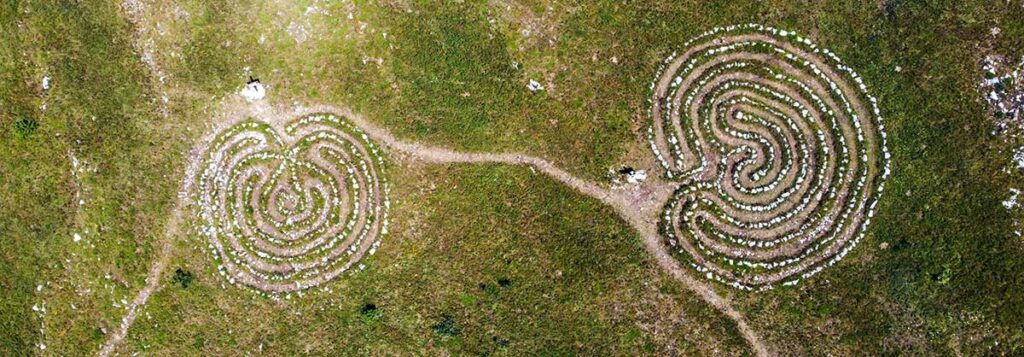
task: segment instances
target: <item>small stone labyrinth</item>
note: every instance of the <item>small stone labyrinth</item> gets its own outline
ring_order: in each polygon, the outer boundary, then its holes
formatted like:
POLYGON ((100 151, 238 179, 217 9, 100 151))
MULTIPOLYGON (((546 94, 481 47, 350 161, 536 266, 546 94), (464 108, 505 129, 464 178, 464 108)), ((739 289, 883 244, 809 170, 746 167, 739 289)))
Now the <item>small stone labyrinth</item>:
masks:
POLYGON ((828 50, 793 32, 752 24, 712 29, 687 42, 685 52, 668 58, 652 86, 649 144, 669 178, 682 184, 663 211, 661 231, 676 257, 704 277, 746 290, 771 289, 777 282, 789 286, 837 262, 856 246, 869 222, 890 168, 884 130, 875 99, 869 95, 861 77, 828 50))
POLYGON ((388 231, 389 186, 382 174, 384 162, 378 149, 359 128, 334 115, 316 114, 298 118, 280 128, 258 121, 244 121, 221 132, 212 140, 197 174, 198 212, 203 223, 200 230, 208 238, 209 247, 218 263, 218 270, 231 284, 239 284, 273 296, 304 290, 324 283, 351 269, 360 269, 359 260, 366 254, 374 254, 380 244, 380 237, 388 231))

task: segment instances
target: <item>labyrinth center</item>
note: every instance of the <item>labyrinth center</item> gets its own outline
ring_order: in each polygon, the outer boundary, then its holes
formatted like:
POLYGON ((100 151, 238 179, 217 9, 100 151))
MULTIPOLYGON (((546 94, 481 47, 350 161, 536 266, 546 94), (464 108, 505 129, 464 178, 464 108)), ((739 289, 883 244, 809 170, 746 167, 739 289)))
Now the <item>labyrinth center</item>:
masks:
POLYGON ((300 291, 320 285, 357 266, 358 262, 367 254, 374 254, 388 228, 389 186, 382 174, 384 163, 380 151, 359 128, 333 114, 315 114, 296 119, 284 125, 281 131, 267 123, 251 120, 241 122, 217 134, 211 143, 197 174, 197 196, 202 235, 208 238, 209 247, 218 263, 218 271, 230 282, 273 295, 300 291))
POLYGON ((649 145, 669 178, 683 184, 664 208, 661 230, 675 256, 702 276, 744 290, 769 289, 777 283, 792 285, 836 263, 857 245, 869 223, 889 172, 889 158, 882 121, 874 98, 869 95, 861 77, 829 51, 792 32, 751 24, 713 29, 689 41, 684 52, 667 59, 652 86, 649 145))

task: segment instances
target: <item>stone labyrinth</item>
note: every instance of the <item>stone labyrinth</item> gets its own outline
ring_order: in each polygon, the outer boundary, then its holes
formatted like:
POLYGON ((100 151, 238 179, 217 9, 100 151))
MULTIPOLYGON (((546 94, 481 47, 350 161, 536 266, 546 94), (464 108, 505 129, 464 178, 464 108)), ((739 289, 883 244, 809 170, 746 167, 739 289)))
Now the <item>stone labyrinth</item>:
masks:
POLYGON ((769 290, 777 283, 792 285, 836 263, 857 245, 869 223, 890 167, 882 120, 874 98, 869 95, 861 77, 828 50, 795 33, 753 24, 712 29, 689 41, 684 52, 667 59, 652 86, 649 144, 669 179, 683 183, 663 209, 661 232, 677 258, 703 276, 743 290, 769 290))
MULTIPOLYGON (((799 282, 838 262, 862 239, 890 171, 883 123, 876 104, 859 75, 828 50, 795 33, 754 24, 715 28, 685 43, 685 52, 667 58, 652 85, 650 147, 676 190, 661 214, 660 233, 676 258, 702 276, 744 290, 763 290, 799 282)), ((322 284, 351 269, 361 269, 360 258, 375 252, 388 229, 389 189, 380 152, 359 127, 333 114, 304 115, 280 127, 249 119, 215 135, 196 174, 200 227, 218 264, 218 271, 230 282, 272 296, 302 291, 322 284)), ((443 162, 512 162, 500 154, 484 153, 464 154, 438 150, 421 153, 443 162)), ((420 150, 416 145, 405 145, 403 150, 420 150)))
POLYGON ((251 120, 242 122, 221 132, 213 139, 197 173, 197 194, 201 233, 207 238, 221 274, 232 284, 238 284, 272 296, 301 291, 324 283, 351 269, 360 269, 359 260, 367 254, 374 254, 388 228, 389 186, 382 174, 384 162, 378 149, 361 130, 343 119, 328 113, 302 117, 284 125, 281 131, 266 123, 251 120))

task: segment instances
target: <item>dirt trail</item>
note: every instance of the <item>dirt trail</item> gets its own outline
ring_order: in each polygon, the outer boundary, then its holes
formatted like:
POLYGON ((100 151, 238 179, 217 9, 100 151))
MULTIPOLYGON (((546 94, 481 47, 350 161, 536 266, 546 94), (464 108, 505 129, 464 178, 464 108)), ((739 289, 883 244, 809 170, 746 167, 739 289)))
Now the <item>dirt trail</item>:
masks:
MULTIPOLYGON (((192 153, 190 167, 183 183, 183 194, 188 194, 192 186, 191 173, 204 152, 203 148, 219 131, 247 118, 255 118, 279 127, 296 117, 317 113, 331 113, 343 116, 360 128, 374 141, 392 150, 409 155, 412 159, 435 163, 496 163, 530 166, 579 192, 608 204, 640 234, 646 251, 654 257, 659 266, 704 300, 735 322, 739 331, 758 356, 769 356, 769 350, 739 312, 733 308, 729 298, 718 294, 709 284, 695 279, 668 252, 657 229, 657 222, 661 207, 679 184, 653 178, 641 185, 624 190, 612 190, 573 175, 544 159, 519 153, 469 153, 404 141, 347 109, 326 105, 297 106, 290 109, 261 102, 249 104, 236 97, 226 99, 219 115, 215 117, 211 133, 192 153)), ((145 304, 151 294, 158 290, 160 277, 171 253, 172 240, 177 234, 182 212, 188 208, 184 206, 185 198, 180 198, 160 243, 160 254, 150 270, 146 285, 131 303, 119 329, 109 338, 100 354, 107 357, 123 338, 136 316, 137 309, 145 304)))
POLYGON ((427 146, 406 142, 395 138, 388 132, 373 125, 360 116, 343 109, 324 106, 317 106, 315 111, 324 111, 343 114, 383 145, 426 161, 442 163, 500 163, 531 166, 551 177, 586 195, 597 199, 611 206, 635 229, 640 233, 646 250, 653 256, 660 266, 681 282, 688 288, 735 322, 739 331, 758 356, 770 356, 769 351, 755 332, 751 329, 742 315, 733 308, 729 299, 720 295, 708 284, 697 280, 683 270, 677 260, 670 255, 657 228, 657 222, 660 205, 664 203, 678 185, 653 179, 645 183, 646 187, 636 188, 653 193, 640 201, 635 200, 636 196, 623 192, 606 189, 596 184, 575 176, 557 167, 547 160, 518 153, 463 153, 444 148, 427 146))
MULTIPOLYGON (((156 257, 150 268, 146 278, 146 285, 140 290, 132 301, 125 307, 127 312, 118 327, 107 339, 100 350, 99 355, 105 357, 110 355, 127 334, 128 330, 136 318, 138 311, 148 300, 151 295, 158 290, 160 278, 171 256, 173 246, 172 238, 177 236, 186 198, 179 196, 170 217, 165 224, 165 229, 156 243, 157 252, 156 257)), ((132 25, 136 33, 133 43, 135 50, 140 54, 142 62, 149 68, 151 84, 156 91, 166 98, 170 83, 165 82, 166 75, 155 60, 155 47, 150 35, 150 28, 145 21, 152 4, 149 4, 134 0, 125 0, 121 5, 121 10, 132 25)), ((165 118, 169 116, 169 109, 165 100, 160 100, 157 106, 158 113, 165 118)))
POLYGON ((109 336, 99 353, 100 356, 109 356, 124 337, 137 316, 139 308, 147 302, 151 294, 158 290, 160 278, 170 258, 173 245, 172 240, 178 233, 178 229, 181 219, 181 213, 184 207, 180 198, 179 203, 174 209, 162 237, 158 242, 159 248, 156 259, 152 265, 146 279, 146 285, 126 307, 127 312, 117 330, 109 336))
MULTIPOLYGON (((320 112, 337 114, 345 117, 363 130, 375 141, 392 150, 410 155, 414 159, 437 163, 499 163, 530 166, 586 195, 597 199, 611 206, 640 234, 645 248, 660 266, 701 298, 735 322, 742 336, 758 356, 770 356, 770 352, 759 336, 747 323, 742 314, 733 308, 729 298, 720 295, 708 284, 694 278, 670 255, 657 228, 661 208, 679 184, 662 181, 655 176, 641 185, 621 190, 612 190, 577 177, 544 159, 518 153, 469 153, 404 141, 395 137, 388 131, 374 125, 359 115, 343 108, 326 105, 316 105, 287 108, 269 105, 265 101, 249 104, 236 95, 225 99, 213 121, 209 135, 191 151, 189 165, 182 183, 182 189, 163 233, 156 242, 158 252, 146 278, 146 284, 126 308, 127 312, 117 330, 108 337, 98 355, 110 356, 127 334, 139 311, 153 293, 160 289, 161 276, 172 255, 173 240, 178 234, 194 182, 194 173, 210 140, 221 130, 240 120, 251 117, 281 124, 301 115, 320 112)), ((188 92, 188 88, 178 88, 161 69, 155 58, 155 48, 148 20, 160 11, 153 8, 156 3, 126 0, 121 7, 137 33, 135 46, 151 73, 154 88, 166 98, 169 92, 188 92)), ((167 117, 169 113, 165 100, 157 106, 161 116, 167 117)))
POLYGON ((583 194, 597 199, 612 207, 641 235, 645 248, 655 259, 661 268, 665 270, 704 300, 734 321, 741 334, 758 356, 768 356, 772 354, 756 332, 749 326, 741 313, 733 308, 729 298, 718 294, 710 284, 698 280, 684 270, 663 244, 663 239, 658 232, 658 217, 664 204, 679 184, 652 178, 641 185, 624 191, 607 189, 597 184, 575 176, 544 159, 519 153, 472 153, 456 151, 446 148, 404 141, 347 109, 326 105, 299 106, 292 109, 274 108, 265 104, 249 105, 240 103, 227 106, 235 108, 229 115, 237 120, 252 117, 279 125, 300 116, 316 113, 331 113, 343 116, 366 132, 371 139, 393 150, 404 153, 415 159, 436 163, 499 163, 530 166, 583 194))

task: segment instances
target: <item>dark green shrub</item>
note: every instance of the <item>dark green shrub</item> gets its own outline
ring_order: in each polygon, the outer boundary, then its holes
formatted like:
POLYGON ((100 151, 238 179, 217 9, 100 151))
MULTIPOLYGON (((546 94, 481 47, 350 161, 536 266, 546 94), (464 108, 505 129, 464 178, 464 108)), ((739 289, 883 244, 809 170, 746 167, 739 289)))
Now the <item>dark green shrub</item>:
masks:
POLYGON ((512 281, 510 279, 506 278, 501 278, 497 281, 500 287, 507 287, 511 285, 512 283, 512 281))
POLYGON ((182 269, 178 268, 175 272, 175 276, 171 279, 173 284, 180 284, 182 288, 187 288, 191 283, 193 279, 193 274, 182 269))
POLYGON ((365 323, 370 323, 380 318, 381 312, 374 303, 365 303, 360 309, 360 319, 365 323))
POLYGON ((447 314, 443 314, 439 322, 432 326, 433 331, 439 335, 449 337, 457 336, 460 332, 455 323, 453 317, 447 314))
POLYGON ((13 124, 13 132, 17 138, 22 139, 32 135, 37 129, 39 125, 37 121, 33 118, 24 116, 16 120, 13 124))
POLYGON ((951 279, 952 273, 951 269, 949 264, 944 264, 942 269, 940 272, 932 273, 931 276, 932 280, 936 282, 940 285, 947 285, 951 279))

